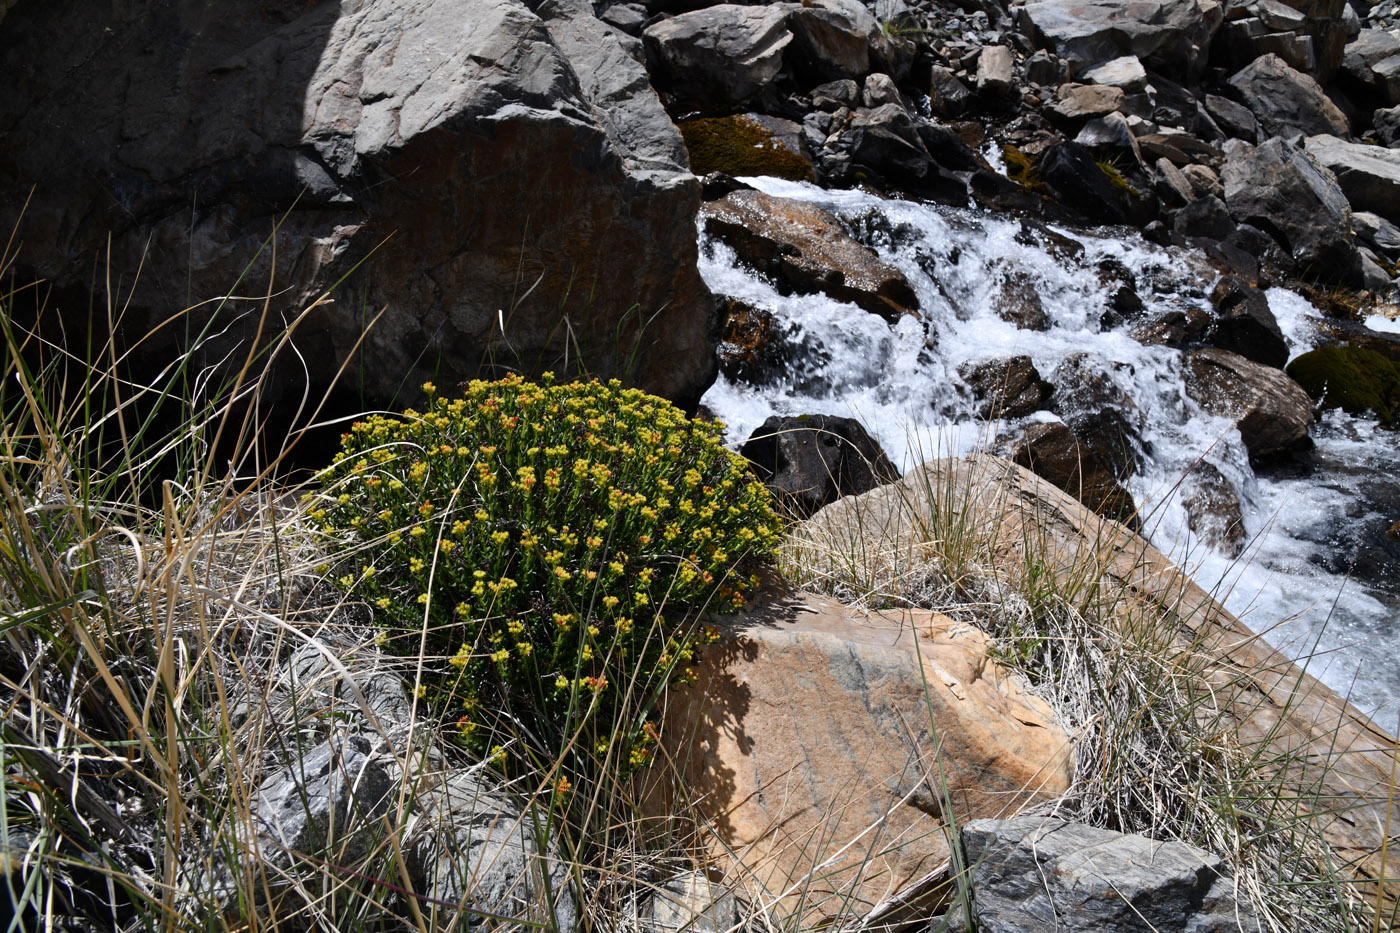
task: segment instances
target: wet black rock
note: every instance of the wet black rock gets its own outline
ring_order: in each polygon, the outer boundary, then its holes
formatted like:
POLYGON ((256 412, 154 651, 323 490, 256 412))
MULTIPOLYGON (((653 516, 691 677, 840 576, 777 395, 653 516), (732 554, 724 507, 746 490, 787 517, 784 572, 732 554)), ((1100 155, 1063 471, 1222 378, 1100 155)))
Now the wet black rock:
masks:
POLYGON ((1224 276, 1210 295, 1215 314, 1204 338, 1209 345, 1232 352, 1266 366, 1282 368, 1288 359, 1289 352, 1287 343, 1263 292, 1234 276, 1224 276))
POLYGON ((851 419, 825 415, 804 415, 795 417, 772 416, 752 433, 739 452, 753 463, 758 474, 779 499, 804 516, 844 496, 858 494, 898 479, 900 474, 879 445, 858 422, 851 419))
POLYGON ((979 403, 978 414, 982 419, 1013 418, 1023 417, 1041 409, 1054 388, 1041 377, 1029 356, 1019 355, 982 361, 970 361, 958 366, 958 374, 972 389, 974 399, 979 403))

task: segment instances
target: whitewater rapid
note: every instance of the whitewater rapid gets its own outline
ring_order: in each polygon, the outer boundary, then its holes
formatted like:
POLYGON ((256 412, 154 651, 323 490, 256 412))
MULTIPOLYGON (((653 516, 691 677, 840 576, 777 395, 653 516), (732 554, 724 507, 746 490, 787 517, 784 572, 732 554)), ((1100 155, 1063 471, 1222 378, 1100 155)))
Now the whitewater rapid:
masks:
MULTIPOLYGON (((1257 632, 1392 730, 1400 710, 1399 587, 1383 570, 1365 584, 1349 577, 1349 570, 1391 503, 1400 506, 1396 435, 1365 420, 1332 411, 1313 427, 1315 469, 1280 469, 1256 475, 1233 423, 1206 413, 1184 393, 1179 350, 1141 344, 1115 325, 1100 266, 1120 263, 1133 273, 1144 308, 1138 321, 1172 310, 1207 309, 1215 272, 1189 251, 1158 247, 1131 233, 1104 236, 1055 227, 1052 232, 1083 245, 1078 260, 1027 235, 1020 221, 977 211, 886 200, 861 191, 832 191, 766 177, 742 180, 768 194, 816 203, 837 216, 850 232, 903 273, 917 292, 921 312, 891 325, 878 316, 821 295, 783 295, 769 282, 739 265, 729 247, 701 233, 701 272, 711 290, 771 313, 793 357, 782 377, 763 385, 738 384, 722 376, 701 402, 728 425, 730 442, 738 446, 770 415, 829 414, 859 419, 904 471, 923 460, 985 449, 1010 425, 982 422, 957 372, 960 363, 1026 354, 1045 378, 1070 354, 1086 353, 1133 402, 1144 449, 1141 467, 1128 483, 1151 541, 1257 632), (1199 542, 1188 526, 1178 482, 1199 460, 1213 465, 1238 492, 1248 539, 1243 556, 1232 560, 1199 542), (1021 329, 995 314, 1002 284, 1009 272, 1030 282, 1051 324, 1043 331, 1021 329)), ((1293 357, 1316 346, 1319 311, 1295 293, 1275 288, 1266 293, 1293 357)), ((1029 420, 1055 419, 1043 410, 1029 420)))

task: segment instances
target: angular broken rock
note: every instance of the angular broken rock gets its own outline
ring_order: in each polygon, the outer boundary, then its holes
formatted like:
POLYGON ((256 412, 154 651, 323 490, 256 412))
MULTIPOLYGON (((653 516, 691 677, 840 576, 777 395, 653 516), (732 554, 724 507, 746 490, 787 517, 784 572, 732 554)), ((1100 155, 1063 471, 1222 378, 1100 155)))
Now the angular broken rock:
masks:
POLYGON ((1331 171, 1354 209, 1372 211, 1394 222, 1400 222, 1400 151, 1359 143, 1352 143, 1331 135, 1310 136, 1305 142, 1306 151, 1319 163, 1331 171))
POLYGON ((1358 258, 1352 232, 1351 208, 1335 177, 1301 147, 1280 138, 1273 138, 1257 147, 1234 149, 1227 158, 1221 173, 1227 207, 1235 220, 1270 232, 1299 265, 1312 268, 1317 275, 1345 283, 1357 276, 1358 258))
POLYGON ((1222 20, 1221 4, 1182 0, 1046 0, 1032 0, 1020 9, 1020 27, 1039 46, 1048 48, 1078 70, 1118 57, 1132 55, 1156 70, 1190 74, 1203 67, 1210 39, 1222 20))
POLYGON ((1054 115, 1066 120, 1076 120, 1099 116, 1119 110, 1123 106, 1125 95, 1121 88, 1113 86, 1069 83, 1061 86, 1057 92, 1057 101, 1048 108, 1054 115))
POLYGON ((293 866, 301 857, 328 858, 349 866, 365 856, 384 827, 378 818, 387 811, 394 784, 383 763, 372 756, 372 745, 366 737, 341 735, 301 754, 262 783, 254 802, 254 818, 259 830, 261 855, 273 865, 293 866))
POLYGON ((1225 350, 1206 348, 1187 354, 1184 375, 1186 393, 1211 414, 1234 420, 1252 459, 1263 459, 1305 447, 1308 442, 1308 426, 1313 420, 1313 401, 1299 384, 1280 370, 1265 366, 1225 350))
POLYGON ((568 863, 555 852, 554 840, 540 840, 536 830, 549 824, 547 815, 529 813, 506 794, 490 786, 473 771, 452 772, 437 787, 419 792, 414 801, 419 812, 406 845, 406 864, 423 898, 420 907, 431 929, 520 929, 573 930, 577 912, 568 863), (500 925, 502 921, 520 921, 520 927, 500 925))
POLYGON ((1262 136, 1284 136, 1326 134, 1345 136, 1349 134, 1349 124, 1345 116, 1327 96, 1315 80, 1291 67, 1277 55, 1269 54, 1257 59, 1231 77, 1228 82, 1241 96, 1258 121, 1262 136))
POLYGON ((1008 820, 974 820, 963 827, 960 836, 971 871, 977 929, 983 933, 1025 933, 1032 930, 1092 930, 1096 933, 1126 933, 1140 931, 1213 931, 1217 933, 1258 933, 1259 923, 1248 903, 1237 902, 1220 857, 1184 843, 1155 841, 1141 835, 1125 834, 1047 817, 1023 816, 1008 820))
POLYGON ((750 612, 717 623, 722 639, 702 654, 697 685, 668 694, 661 739, 676 766, 677 777, 649 773, 648 810, 672 812, 667 780, 678 780, 715 834, 714 854, 727 873, 783 898, 781 910, 802 910, 806 924, 862 913, 942 867, 950 855, 945 836, 947 821, 1010 812, 1066 790, 1072 773, 1069 739, 1046 704, 1029 693, 1025 682, 991 657, 991 638, 967 623, 923 610, 866 614, 813 594, 785 591, 776 583, 750 612))
POLYGON ((756 97, 776 78, 782 66, 784 49, 794 40, 789 27, 790 10, 779 6, 744 6, 736 4, 720 4, 666 19, 647 27, 643 34, 653 78, 693 109, 722 112, 730 110, 756 97))
POLYGON ((1206 333, 1206 341, 1212 346, 1233 352, 1262 365, 1281 369, 1288 360, 1289 348, 1264 292, 1234 276, 1222 276, 1212 291, 1211 300, 1216 313, 1206 333))
POLYGON ((781 286, 800 292, 822 292, 838 300, 849 302, 892 321, 919 309, 916 293, 900 271, 878 259, 875 253, 848 236, 832 215, 813 204, 777 197, 753 190, 737 190, 703 206, 701 213, 706 231, 732 246, 742 262, 761 272, 773 275, 781 286))

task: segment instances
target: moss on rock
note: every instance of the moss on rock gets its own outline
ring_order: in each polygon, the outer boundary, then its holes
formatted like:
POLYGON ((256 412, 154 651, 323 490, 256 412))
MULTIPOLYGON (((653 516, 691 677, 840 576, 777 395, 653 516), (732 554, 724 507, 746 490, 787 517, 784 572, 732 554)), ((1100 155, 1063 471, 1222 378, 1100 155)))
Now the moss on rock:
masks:
POLYGON ((693 119, 678 123, 688 150, 692 171, 701 176, 717 171, 732 175, 767 175, 791 180, 814 181, 813 168, 803 157, 786 146, 758 122, 744 115, 731 116, 693 119))
POLYGON ((1042 187, 1036 168, 1035 161, 1032 157, 1016 146, 1010 144, 1003 146, 1002 152, 1006 170, 1006 177, 1020 185, 1023 189, 1029 192, 1039 192, 1042 187))
POLYGON ((1330 346, 1305 353, 1289 364, 1286 370, 1322 408, 1341 408, 1352 414, 1374 413, 1383 426, 1393 426, 1396 408, 1400 406, 1400 366, 1375 351, 1363 348, 1330 346))

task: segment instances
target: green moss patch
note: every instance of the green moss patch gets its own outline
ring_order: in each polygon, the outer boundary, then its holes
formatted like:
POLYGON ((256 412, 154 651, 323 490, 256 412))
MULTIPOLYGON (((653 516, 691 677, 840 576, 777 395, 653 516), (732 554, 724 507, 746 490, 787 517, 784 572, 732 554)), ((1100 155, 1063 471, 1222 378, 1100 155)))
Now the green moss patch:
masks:
POLYGON ((1006 177, 1022 186, 1027 192, 1035 192, 1041 190, 1042 184, 1037 173, 1035 162, 1031 157, 1018 147, 1008 144, 1003 147, 1002 154, 1006 169, 1006 177))
POLYGON ((1322 408, 1340 408, 1357 415, 1373 413, 1384 426, 1393 426, 1396 408, 1400 405, 1400 367, 1379 353, 1364 348, 1332 346, 1310 351, 1290 363, 1286 370, 1322 408))
POLYGON ((798 154, 789 149, 756 121, 744 115, 722 117, 692 119, 678 124, 687 147, 692 171, 699 176, 719 171, 731 175, 764 175, 799 181, 814 181, 812 166, 798 154))

